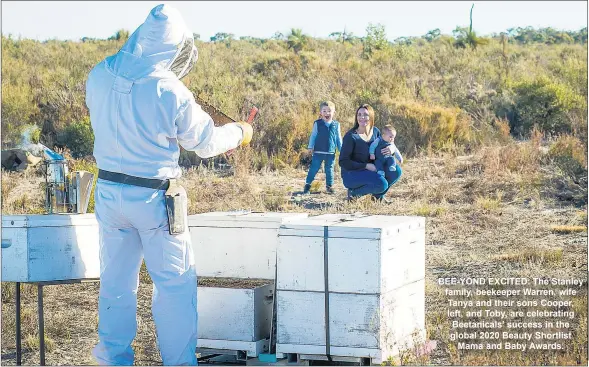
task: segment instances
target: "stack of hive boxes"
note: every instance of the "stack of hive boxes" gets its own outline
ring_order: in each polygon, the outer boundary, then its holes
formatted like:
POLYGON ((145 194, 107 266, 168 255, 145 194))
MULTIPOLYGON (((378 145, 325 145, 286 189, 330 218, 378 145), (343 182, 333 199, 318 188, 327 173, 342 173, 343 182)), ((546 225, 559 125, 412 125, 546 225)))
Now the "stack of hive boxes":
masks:
POLYGON ((259 353, 268 352, 272 318, 272 304, 274 293, 276 254, 278 239, 278 228, 283 224, 293 220, 305 218, 307 214, 293 213, 212 212, 189 216, 189 226, 199 282, 197 307, 199 315, 198 330, 198 347, 224 351, 245 351, 249 357, 256 357, 259 353))
POLYGON ((425 307, 424 287, 425 267, 425 219, 420 217, 386 216, 371 216, 340 214, 329 214, 299 220, 282 226, 279 231, 277 267, 277 354, 295 353, 308 359, 345 358, 370 358, 372 363, 379 363, 398 354, 400 349, 409 348, 417 340, 424 339, 425 307))

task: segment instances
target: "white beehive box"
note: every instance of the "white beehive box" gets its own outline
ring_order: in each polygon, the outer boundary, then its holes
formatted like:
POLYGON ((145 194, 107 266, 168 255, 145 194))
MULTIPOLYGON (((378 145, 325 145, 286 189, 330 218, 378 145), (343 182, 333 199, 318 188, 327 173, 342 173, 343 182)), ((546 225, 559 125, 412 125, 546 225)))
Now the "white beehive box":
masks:
POLYGON ((17 282, 35 282, 78 279, 99 278, 100 274, 99 245, 99 236, 98 225, 94 214, 56 214, 52 215, 10 215, 2 216, 2 247, 1 251, 2 271, 2 281, 17 282))
POLYGON ((246 278, 275 279, 276 250, 278 239, 278 228, 284 223, 308 217, 306 213, 260 213, 238 212, 211 212, 195 215, 190 215, 188 219, 196 265, 198 275, 207 277, 246 278))
POLYGON ((425 322, 425 219, 421 217, 379 216, 360 216, 341 214, 330 214, 304 219, 282 226, 279 231, 277 290, 277 353, 292 353, 324 356, 326 352, 326 330, 324 257, 326 226, 327 230, 327 271, 329 302, 329 351, 331 356, 371 358, 373 363, 380 363, 397 354, 400 349, 411 346, 416 332, 419 338, 424 338, 425 322))
POLYGON ((198 312, 198 347, 219 350, 245 351, 249 357, 256 357, 260 353, 268 352, 268 345, 270 334, 272 313, 273 283, 258 285, 242 288, 227 288, 204 286, 198 286, 197 304, 198 312))

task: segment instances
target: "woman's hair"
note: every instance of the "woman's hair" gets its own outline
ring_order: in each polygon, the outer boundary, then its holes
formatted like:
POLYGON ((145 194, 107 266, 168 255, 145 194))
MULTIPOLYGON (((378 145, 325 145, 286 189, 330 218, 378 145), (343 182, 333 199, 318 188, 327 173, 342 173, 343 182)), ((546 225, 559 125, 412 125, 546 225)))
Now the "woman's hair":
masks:
POLYGON ((362 109, 366 109, 368 112, 370 118, 369 121, 369 127, 367 127, 367 132, 370 134, 371 129, 374 127, 375 121, 375 115, 374 110, 370 105, 366 104, 363 104, 357 108, 355 115, 355 123, 351 130, 355 130, 358 129, 359 125, 357 115, 359 110, 362 109))

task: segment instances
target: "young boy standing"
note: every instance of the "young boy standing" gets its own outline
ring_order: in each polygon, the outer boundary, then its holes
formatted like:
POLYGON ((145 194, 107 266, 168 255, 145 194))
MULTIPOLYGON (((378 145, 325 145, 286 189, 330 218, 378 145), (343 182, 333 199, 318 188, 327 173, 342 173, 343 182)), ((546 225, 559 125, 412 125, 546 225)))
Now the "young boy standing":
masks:
POLYGON ((306 183, 303 192, 305 194, 309 193, 313 181, 323 162, 325 162, 326 184, 326 189, 327 193, 335 193, 332 187, 333 183, 335 154, 336 149, 341 151, 342 139, 339 121, 333 120, 335 113, 335 107, 334 103, 330 101, 320 103, 320 114, 322 118, 314 122, 312 133, 310 137, 308 148, 312 154, 312 160, 306 180, 306 183))

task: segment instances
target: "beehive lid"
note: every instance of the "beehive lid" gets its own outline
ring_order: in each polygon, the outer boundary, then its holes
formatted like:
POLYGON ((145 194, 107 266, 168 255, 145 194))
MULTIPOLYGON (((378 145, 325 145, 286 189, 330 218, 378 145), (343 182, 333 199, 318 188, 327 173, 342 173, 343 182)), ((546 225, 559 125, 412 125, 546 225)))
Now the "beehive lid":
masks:
POLYGON ((279 230, 279 236, 324 237, 324 227, 328 226, 328 236, 331 238, 345 238, 376 239, 397 234, 403 231, 426 226, 424 217, 408 216, 395 216, 375 215, 353 214, 327 214, 303 219, 283 224, 279 230))
POLYGON ((98 226, 94 213, 88 213, 86 214, 57 214, 35 215, 31 214, 17 215, 2 215, 2 228, 24 228, 47 227, 81 226, 98 226))
POLYGON ((253 227, 255 228, 260 226, 264 227, 274 227, 278 228, 281 224, 293 220, 304 219, 309 215, 305 213, 288 213, 266 212, 234 211, 227 212, 212 212, 193 215, 188 216, 188 222, 190 227, 253 227))

